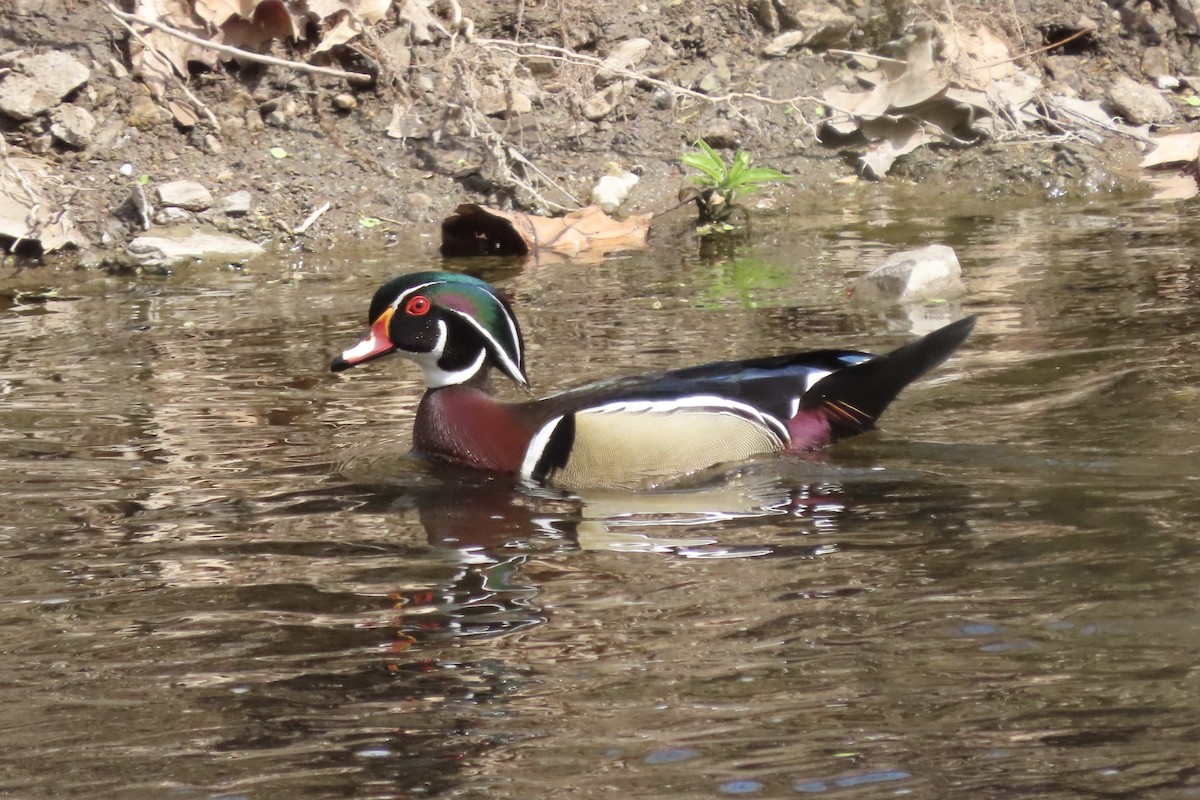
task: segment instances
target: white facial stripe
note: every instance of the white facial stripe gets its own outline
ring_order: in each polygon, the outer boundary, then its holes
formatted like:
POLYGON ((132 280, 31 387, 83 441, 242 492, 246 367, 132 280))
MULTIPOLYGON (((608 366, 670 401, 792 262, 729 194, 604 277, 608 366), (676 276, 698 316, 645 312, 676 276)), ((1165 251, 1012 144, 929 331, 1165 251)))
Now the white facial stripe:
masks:
MULTIPOLYGON (((467 314, 448 307, 446 310, 457 315, 470 324, 486 339, 494 345, 494 353, 505 366, 505 371, 519 383, 525 385, 520 365, 512 360, 503 346, 475 319, 467 314)), ((509 321, 510 329, 512 326, 511 319, 509 321)), ((520 341, 514 337, 513 342, 520 341)), ((505 314, 506 320, 509 315, 505 314)))
POLYGON ((532 481, 532 474, 537 464, 540 460, 549 441, 563 417, 561 415, 554 418, 540 428, 530 440, 519 474, 524 481, 532 481))
POLYGON ((581 409, 579 413, 666 413, 686 409, 705 409, 720 413, 723 409, 754 420, 772 429, 785 444, 790 441, 790 434, 785 424, 773 416, 769 415, 750 405, 719 396, 703 395, 692 395, 671 400, 649 401, 620 401, 589 408, 581 409))
POLYGON ((448 337, 448 329, 444 320, 437 320, 439 335, 434 347, 430 352, 424 353, 400 352, 422 368, 427 385, 431 388, 435 388, 462 383, 470 379, 483 367, 487 354, 486 350, 481 348, 477 357, 471 365, 461 370, 449 371, 442 368, 438 363, 443 356, 448 337))
POLYGON ((436 281, 431 281, 413 287, 401 293, 391 305, 392 309, 399 310, 400 305, 411 295, 429 286, 435 285, 436 281))

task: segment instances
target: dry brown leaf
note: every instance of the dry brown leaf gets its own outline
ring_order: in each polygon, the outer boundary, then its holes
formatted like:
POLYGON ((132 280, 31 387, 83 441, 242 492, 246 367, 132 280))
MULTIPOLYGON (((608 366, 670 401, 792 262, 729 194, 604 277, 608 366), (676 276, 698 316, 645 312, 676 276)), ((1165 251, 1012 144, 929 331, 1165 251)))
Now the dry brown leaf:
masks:
POLYGON ((445 256, 458 257, 488 255, 537 255, 544 251, 573 258, 582 254, 602 255, 607 252, 645 247, 653 214, 635 215, 621 221, 607 216, 598 206, 589 206, 562 217, 542 217, 519 212, 507 212, 474 204, 459 205, 454 214, 443 221, 441 253, 445 256))
POLYGON ((954 67, 957 77, 973 88, 984 89, 993 81, 1011 77, 1016 71, 1006 43, 984 26, 979 26, 975 31, 966 31, 953 25, 942 25, 939 29, 943 43, 943 58, 954 67))
POLYGON ((76 227, 64 207, 49 198, 47 188, 50 184, 49 167, 37 159, 21 157, 8 157, 0 168, 0 237, 38 243, 44 252, 53 252, 65 246, 86 244, 86 240, 76 227))
POLYGON ((1149 167, 1195 161, 1200 155, 1200 133, 1183 133, 1154 138, 1153 142, 1157 148, 1145 156, 1141 162, 1141 167, 1149 167))
POLYGON ((290 37, 296 39, 300 38, 304 25, 302 18, 298 19, 281 0, 258 0, 250 16, 234 16, 227 19, 215 40, 221 43, 242 49, 257 51, 264 49, 264 44, 274 40, 290 37))
POLYGON ((215 27, 220 27, 232 16, 239 16, 248 20, 253 14, 257 0, 195 0, 194 9, 196 16, 215 27))
POLYGON ((888 172, 896 159, 931 141, 936 141, 937 137, 931 136, 918 121, 908 118, 897 119, 899 120, 879 119, 863 122, 863 133, 875 142, 859 160, 867 177, 874 179, 880 179, 888 172))
POLYGON ((167 105, 177 124, 184 128, 190 128, 195 126, 199 120, 198 114, 189 106, 170 99, 167 105))

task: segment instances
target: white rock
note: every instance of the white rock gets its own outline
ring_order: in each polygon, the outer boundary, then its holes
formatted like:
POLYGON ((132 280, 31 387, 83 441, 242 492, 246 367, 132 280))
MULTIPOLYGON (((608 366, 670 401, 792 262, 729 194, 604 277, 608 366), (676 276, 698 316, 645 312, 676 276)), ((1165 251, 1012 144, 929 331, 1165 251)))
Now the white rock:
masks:
POLYGON ((600 179, 590 192, 593 203, 598 204, 605 213, 611 214, 619 208, 627 198, 633 186, 639 182, 639 176, 631 172, 627 172, 620 175, 606 175, 600 179))
POLYGON ((1133 125, 1151 124, 1160 124, 1168 122, 1174 118, 1176 111, 1157 88, 1141 84, 1123 75, 1118 77, 1109 90, 1109 96, 1114 110, 1133 125))
POLYGON ((198 182, 189 180, 167 182, 159 186, 157 191, 161 205, 172 206, 192 211, 203 211, 211 207, 213 203, 213 197, 207 188, 198 182))
POLYGON ((128 246, 128 253, 143 266, 169 266, 190 260, 205 261, 217 260, 242 262, 265 252, 258 244, 209 228, 197 228, 189 226, 178 226, 159 230, 150 235, 136 237, 128 246))
POLYGON ((16 120, 26 120, 43 113, 59 103, 63 98, 88 80, 90 76, 89 68, 73 58, 58 51, 31 56, 19 63, 20 71, 13 71, 0 82, 0 112, 16 120))
POLYGON ((238 216, 247 214, 250 210, 252 206, 252 196, 250 192, 246 190, 239 190, 228 195, 222 198, 220 203, 219 210, 228 215, 233 216, 238 216))
MULTIPOLYGON (((622 42, 616 46, 602 62, 602 66, 611 69, 628 70, 639 63, 651 47, 650 40, 643 38, 634 38, 622 42)), ((628 77, 600 70, 595 75, 595 86, 601 87, 618 80, 622 80, 628 77)))
POLYGON ((582 110, 585 117, 592 121, 598 121, 611 113, 625 92, 627 84, 632 84, 632 82, 614 82, 603 90, 593 95, 584 105, 582 110))
POLYGON ((81 148, 92 142, 92 135, 96 125, 96 120, 87 110, 79 106, 71 104, 64 104, 54 110, 51 115, 52 123, 50 129, 53 136, 71 147, 81 148))
POLYGON ((852 291, 855 298, 869 302, 908 302, 926 299, 941 299, 961 293, 963 289, 961 278, 961 266, 953 249, 949 246, 937 244, 892 254, 877 267, 857 281, 852 291))

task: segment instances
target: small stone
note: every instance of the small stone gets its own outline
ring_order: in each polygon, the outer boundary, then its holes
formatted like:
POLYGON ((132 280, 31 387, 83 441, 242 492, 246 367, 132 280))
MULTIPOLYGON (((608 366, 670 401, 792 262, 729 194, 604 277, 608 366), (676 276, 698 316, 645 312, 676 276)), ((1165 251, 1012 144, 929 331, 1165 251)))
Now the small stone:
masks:
POLYGON ((751 9, 756 19, 762 28, 769 33, 775 34, 779 32, 780 28, 780 22, 777 10, 772 0, 754 0, 751 9))
POLYGON ((828 5, 814 8, 810 0, 785 0, 777 4, 781 29, 787 32, 775 38, 763 51, 767 56, 780 56, 792 49, 800 46, 814 48, 828 47, 846 40, 855 27, 855 18, 828 5))
POLYGON ((351 111, 358 107, 358 102, 354 95, 347 93, 342 93, 335 96, 332 101, 335 108, 341 111, 346 112, 351 111))
POLYGON ((155 127, 164 121, 165 113, 149 95, 138 94, 131 100, 129 109, 125 117, 126 124, 140 130, 145 130, 155 127))
POLYGON ((92 140, 92 135, 96 125, 96 120, 87 110, 79 106, 71 104, 63 104, 54 110, 51 115, 51 125, 50 130, 54 137, 72 147, 83 148, 92 140))
POLYGON ((660 88, 653 91, 651 102, 654 109, 661 110, 668 110, 675 106, 675 97, 673 93, 664 89, 660 88))
POLYGON ((422 74, 414 81, 414 85, 417 90, 423 93, 429 93, 434 91, 435 87, 433 79, 428 75, 422 74))
POLYGON ((1155 84, 1160 90, 1167 91, 1174 91, 1179 89, 1181 85, 1181 81, 1177 78, 1171 75, 1160 75, 1155 80, 1155 84))
POLYGON ((1157 46, 1150 46, 1143 51, 1141 61, 1141 69, 1144 75, 1152 80, 1170 74, 1169 59, 1169 52, 1165 47, 1157 46))
POLYGON ((189 180, 181 180, 162 184, 158 188, 158 192, 160 203, 165 206, 172 206, 192 211, 203 211, 211 207, 213 203, 213 197, 207 188, 198 182, 189 180))
POLYGON ((604 175, 591 190, 591 196, 592 202, 599 206, 606 214, 612 214, 624 203, 633 187, 639 182, 639 176, 631 172, 627 172, 617 175, 604 175))
POLYGON ((49 52, 22 59, 17 65, 18 71, 13 71, 0 81, 0 111, 12 119, 23 120, 32 118, 47 111, 88 80, 91 70, 75 59, 61 52, 49 52))
POLYGON ((211 155, 221 155, 224 151, 224 147, 220 140, 216 135, 210 133, 205 135, 203 140, 205 152, 211 155))
POLYGON ((1174 118, 1175 110, 1156 88, 1136 82, 1123 75, 1118 77, 1109 90, 1109 97, 1114 111, 1133 125, 1150 124, 1163 124, 1174 118))
POLYGON ((870 302, 898 303, 932 299, 942 299, 959 294, 963 289, 961 279, 961 266, 953 249, 949 246, 937 244, 892 254, 876 268, 856 282, 852 290, 855 299, 870 302))
POLYGON ((602 67, 597 73, 595 79, 595 85, 600 88, 614 81, 621 80, 626 77, 610 72, 606 72, 604 68, 619 70, 628 70, 642 61, 651 46, 651 42, 644 38, 634 38, 619 43, 602 62, 602 67))
POLYGON ((709 72, 700 82, 697 89, 707 94, 713 94, 719 91, 723 84, 715 73, 709 72))
POLYGON ((119 174, 124 177, 131 177, 134 173, 134 168, 132 164, 128 163, 123 163, 118 169, 119 174))
POLYGON ((189 212, 181 208, 171 206, 167 206, 158 210, 153 216, 153 223, 160 225, 168 225, 177 224, 190 221, 193 215, 189 212))
POLYGON ((46 133, 29 140, 28 145, 30 152, 36 155, 44 155, 50 152, 53 146, 53 138, 50 133, 46 133))
POLYGON ((619 81, 611 84, 603 90, 595 94, 584 104, 583 111, 585 118, 594 122, 602 119, 613 111, 617 103, 624 94, 627 82, 619 81))
POLYGON ((219 205, 219 210, 230 216, 239 216, 247 214, 250 210, 252 206, 252 196, 250 192, 246 190, 239 190, 223 197, 219 205))

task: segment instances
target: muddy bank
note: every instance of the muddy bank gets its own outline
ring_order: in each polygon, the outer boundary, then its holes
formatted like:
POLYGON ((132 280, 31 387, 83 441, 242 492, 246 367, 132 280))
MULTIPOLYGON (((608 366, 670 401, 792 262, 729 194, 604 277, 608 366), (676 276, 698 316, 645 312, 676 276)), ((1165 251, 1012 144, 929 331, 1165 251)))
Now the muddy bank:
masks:
POLYGON ((261 0, 253 18, 212 21, 212 0, 144 0, 136 12, 199 39, 367 77, 356 79, 230 57, 112 13, 102 4, 59 0, 17 0, 0 13, 0 125, 5 141, 0 232, 7 249, 35 262, 43 252, 91 267, 121 268, 163 262, 155 247, 214 247, 219 259, 247 259, 255 248, 319 250, 353 239, 383 242, 415 226, 434 226, 461 202, 556 212, 584 205, 605 172, 633 170, 641 176, 619 214, 664 210, 674 205, 682 177, 678 156, 700 137, 727 153, 739 147, 795 178, 757 200, 763 210, 830 201, 868 181, 928 183, 936 192, 1059 197, 1144 189, 1140 159, 1157 136, 1194 130, 1200 114, 1199 2, 1180 0, 1161 5, 1073 0, 1016 0, 1007 4, 784 0, 699 4, 621 0, 607 3, 341 2, 345 15, 302 1, 261 0), (148 52, 182 65, 184 77, 147 69, 148 52))

